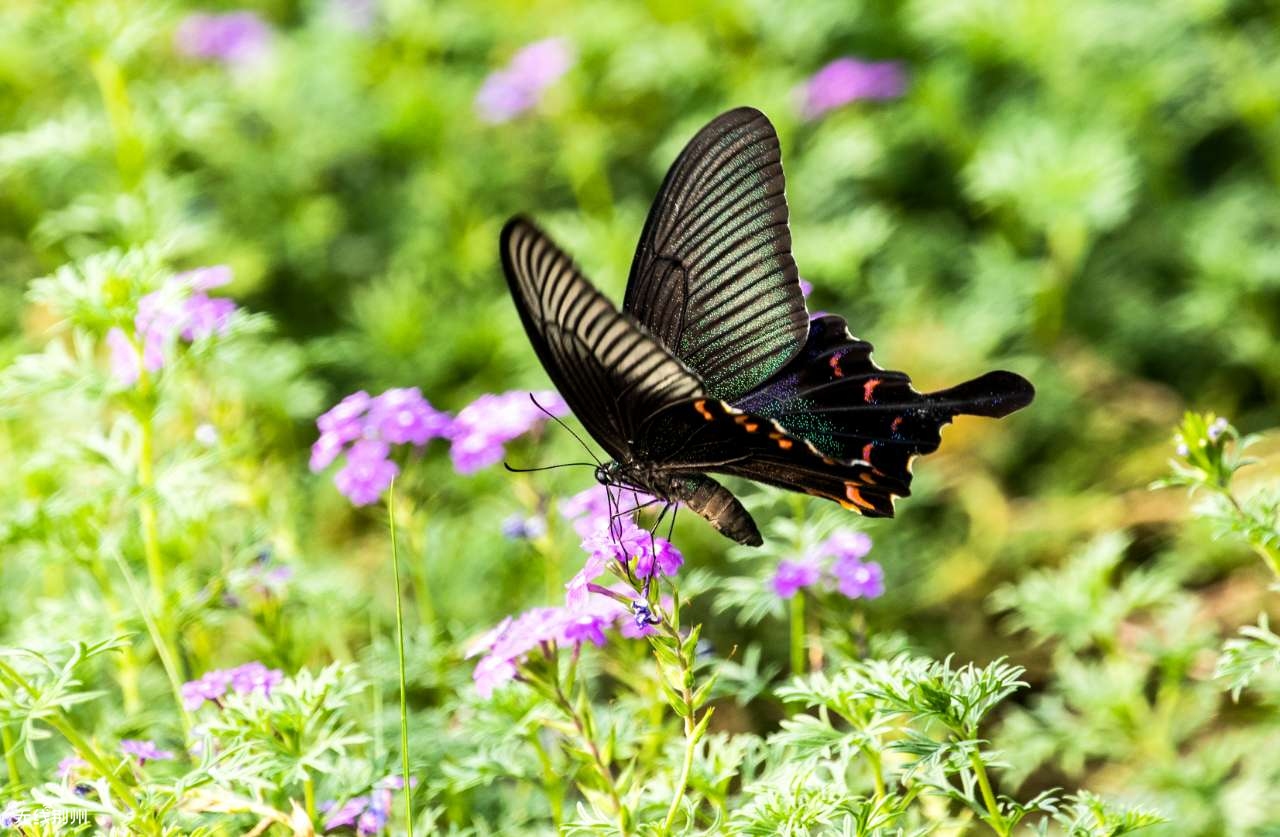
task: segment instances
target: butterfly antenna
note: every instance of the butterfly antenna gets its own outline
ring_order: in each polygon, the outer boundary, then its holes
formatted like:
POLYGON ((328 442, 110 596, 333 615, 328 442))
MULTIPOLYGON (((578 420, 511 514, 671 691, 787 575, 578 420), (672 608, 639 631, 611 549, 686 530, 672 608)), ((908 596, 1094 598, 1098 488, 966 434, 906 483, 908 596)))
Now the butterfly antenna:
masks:
POLYGON ((557 416, 552 413, 540 404, 533 393, 530 393, 530 399, 537 408, 567 431, 587 451, 588 455, 592 457, 597 465, 603 464, 597 456, 578 434, 557 416))
POLYGON ((582 462, 565 463, 529 468, 523 468, 515 467, 504 461, 503 464, 505 469, 510 472, 521 473, 534 472, 566 467, 574 467, 579 466, 592 467, 596 467, 596 463, 582 462))

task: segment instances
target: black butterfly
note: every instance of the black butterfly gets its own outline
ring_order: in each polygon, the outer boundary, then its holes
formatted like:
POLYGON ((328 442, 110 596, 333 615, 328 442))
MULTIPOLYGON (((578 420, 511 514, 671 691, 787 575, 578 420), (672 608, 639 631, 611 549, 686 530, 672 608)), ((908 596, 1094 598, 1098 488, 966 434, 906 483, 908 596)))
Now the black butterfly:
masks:
POLYGON ((1035 389, 1022 376, 999 370, 943 391, 921 395, 904 373, 879 369, 871 360, 871 344, 854 338, 839 315, 808 316, 792 255, 778 138, 768 118, 753 108, 737 108, 714 119, 688 143, 668 173, 649 214, 635 256, 621 313, 588 281, 570 259, 530 221, 516 216, 501 231, 501 256, 514 301, 541 362, 571 409, 613 460, 595 470, 600 483, 644 491, 666 502, 681 502, 740 544, 761 545, 759 530, 738 499, 706 474, 727 474, 830 499, 870 517, 892 516, 896 497, 909 495, 912 458, 938 448, 941 427, 958 414, 1002 417, 1030 403, 1035 389))

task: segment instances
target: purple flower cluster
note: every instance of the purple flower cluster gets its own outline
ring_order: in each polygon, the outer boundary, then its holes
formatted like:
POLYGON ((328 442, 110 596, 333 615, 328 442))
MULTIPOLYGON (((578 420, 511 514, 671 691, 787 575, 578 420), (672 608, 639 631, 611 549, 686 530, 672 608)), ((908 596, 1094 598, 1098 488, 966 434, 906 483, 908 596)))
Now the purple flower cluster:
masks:
POLYGON ((283 673, 277 669, 270 669, 255 660, 232 669, 207 671, 201 678, 183 684, 181 691, 184 706, 190 711, 195 711, 208 701, 220 706, 221 701, 228 691, 244 694, 259 693, 268 697, 272 690, 283 681, 283 673))
POLYGON ((485 80, 475 98, 475 106, 480 119, 493 124, 507 122, 535 106, 546 89, 565 74, 575 61, 569 43, 564 38, 550 38, 529 44, 517 52, 505 67, 490 74, 485 80))
POLYGON ((881 100, 900 97, 906 89, 906 76, 900 62, 867 62, 851 57, 842 57, 824 66, 811 77, 803 88, 803 115, 809 119, 815 119, 832 110, 858 100, 881 100))
POLYGON ((560 514, 571 521, 575 531, 581 538, 587 538, 607 529, 615 514, 624 513, 656 501, 654 496, 629 489, 616 490, 615 499, 611 501, 610 490, 605 485, 596 484, 558 503, 560 514))
POLYGON ((375 503, 398 473, 398 467, 389 459, 392 445, 410 444, 421 447, 434 438, 449 438, 454 466, 461 473, 469 473, 502 460, 505 444, 541 423, 547 412, 557 416, 567 415, 568 406, 556 392, 546 391, 532 394, 543 409, 533 403, 528 392, 520 391, 483 395, 454 416, 434 408, 416 387, 391 389, 375 397, 361 390, 347 397, 316 420, 320 435, 311 450, 310 468, 314 473, 324 469, 345 453, 346 462, 335 476, 336 487, 356 505, 375 503))
POLYGON ((870 551, 872 544, 870 537, 861 532, 840 531, 833 535, 808 554, 797 560, 784 560, 778 563, 771 581, 772 589, 781 598, 790 599, 803 588, 814 586, 825 580, 833 584, 838 591, 849 598, 876 598, 884 594, 883 570, 878 563, 863 560, 870 551))
POLYGON ((137 382, 143 368, 154 374, 166 365, 168 348, 178 337, 189 342, 225 332, 237 307, 231 299, 208 296, 207 291, 231 282, 231 271, 225 265, 197 269, 173 276, 159 289, 140 298, 134 322, 134 334, 132 338, 119 327, 112 328, 107 335, 112 372, 123 385, 130 386, 137 382))
POLYGON ((159 749, 154 742, 147 740, 135 740, 125 739, 120 741, 120 748, 122 752, 137 759, 140 766, 149 761, 156 761, 173 760, 175 757, 173 752, 159 749))
POLYGON ((532 394, 522 391, 510 391, 505 393, 483 395, 460 411, 449 426, 447 434, 451 442, 450 454, 455 468, 459 473, 468 474, 497 463, 502 459, 505 444, 541 424, 548 414, 559 417, 567 415, 570 409, 559 394, 553 391, 536 392, 532 394))
POLYGON ((271 27, 252 11, 238 11, 222 14, 195 13, 184 18, 175 30, 174 43, 179 53, 190 58, 216 60, 228 66, 242 66, 258 60, 266 54, 272 37, 271 27))
POLYGON ((417 387, 390 389, 374 398, 362 390, 353 394, 316 419, 321 434, 311 449, 310 469, 317 472, 327 467, 341 454, 346 453, 346 462, 334 477, 337 488, 357 506, 376 502, 398 473, 398 467, 389 458, 392 444, 424 445, 430 440, 444 435, 450 423, 448 415, 432 408, 417 387))
POLYGON ((369 794, 351 798, 340 806, 333 802, 321 803, 320 810, 326 814, 323 825, 325 831, 354 827, 357 834, 367 837, 381 833, 387 826, 391 815, 394 790, 404 789, 404 779, 399 776, 389 776, 377 783, 369 794))
MULTIPOLYGON (((559 645, 581 646, 586 641, 601 647, 606 641, 605 630, 616 626, 623 637, 638 638, 655 632, 650 605, 629 588, 605 588, 594 582, 613 565, 644 580, 657 575, 674 576, 683 565, 683 555, 666 539, 652 535, 625 515, 609 523, 607 495, 601 490, 587 490, 562 504, 561 510, 580 524, 587 558, 585 565, 566 585, 566 606, 535 608, 517 617, 509 617, 471 645, 467 657, 483 654, 472 674, 478 691, 487 698, 497 686, 516 678, 518 665, 534 649, 559 645)), ((671 608, 670 600, 663 600, 663 608, 671 608)))
POLYGON ((483 654, 472 675, 478 692, 484 697, 489 697, 495 688, 517 678, 517 665, 535 650, 557 646, 580 647, 585 641, 601 647, 606 643, 605 630, 618 625, 625 636, 642 636, 648 633, 635 626, 633 612, 614 597, 596 596, 585 600, 580 608, 560 607, 533 608, 514 618, 508 617, 470 645, 467 654, 468 658, 483 654))

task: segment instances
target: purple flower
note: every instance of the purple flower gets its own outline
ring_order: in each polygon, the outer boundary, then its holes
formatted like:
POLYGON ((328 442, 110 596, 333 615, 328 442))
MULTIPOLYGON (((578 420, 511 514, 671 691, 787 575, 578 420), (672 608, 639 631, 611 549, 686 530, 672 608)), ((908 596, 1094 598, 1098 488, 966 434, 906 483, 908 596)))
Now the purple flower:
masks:
POLYGON ((140 376, 141 370, 138 352, 123 330, 114 326, 107 334, 106 340, 110 353, 110 364, 112 373, 120 383, 126 386, 131 386, 136 383, 140 376))
POLYGON ((388 459, 390 447, 384 442, 372 439, 361 439, 353 444, 348 451, 346 464, 335 476, 334 481, 339 491, 343 494, 356 506, 368 505, 377 501, 399 472, 398 466, 388 459))
POLYGON ((563 630, 563 636, 566 641, 581 643, 588 640, 600 648, 606 644, 604 629, 612 625, 616 617, 599 613, 585 613, 567 618, 563 630))
MULTIPOLYGON (((380 833, 387 827, 392 809, 393 791, 404 789, 404 779, 396 774, 375 782, 369 794, 351 798, 338 807, 333 801, 321 803, 320 810, 326 814, 323 824, 324 831, 354 827, 359 835, 372 835, 380 833)), ((410 785, 417 786, 417 780, 413 779, 410 785)))
POLYGON ((682 566, 684 561, 683 556, 676 547, 664 538, 650 536, 648 532, 643 532, 643 538, 637 553, 636 572, 639 577, 648 578, 656 573, 669 577, 674 576, 682 566))
POLYGON ((185 317, 180 333, 183 339, 191 342, 217 334, 224 334, 229 327, 231 316, 237 307, 232 300, 225 298, 212 298, 201 292, 195 292, 187 299, 185 307, 185 317))
POLYGON ((486 78, 476 96, 475 107, 482 120, 495 124, 509 121, 537 104, 546 88, 562 77, 573 64, 574 58, 568 42, 561 38, 551 38, 529 44, 516 53, 505 68, 493 72, 486 78))
POLYGON ((609 559, 614 557, 611 553, 593 547, 588 550, 588 559, 582 570, 575 574, 565 586, 566 590, 566 605, 571 610, 578 611, 586 608, 589 598, 589 584, 605 572, 609 559))
POLYGON ((140 367, 135 342, 119 328, 110 329, 106 338, 111 354, 110 360, 113 374, 127 387, 137 383, 142 368, 154 373, 165 367, 169 345, 179 337, 189 342, 226 332, 237 306, 231 299, 209 297, 204 291, 230 282, 230 270, 225 265, 198 269, 173 276, 157 290, 140 298, 134 320, 135 340, 143 348, 140 367))
POLYGON ((1207 429, 1207 433, 1208 439, 1212 442, 1216 442, 1229 429, 1229 423, 1226 418, 1220 417, 1214 420, 1207 429))
POLYGON ((83 759, 77 755, 73 754, 64 758, 59 762, 57 770, 58 776, 61 780, 67 780, 80 771, 89 767, 88 763, 83 759))
POLYGON ((809 119, 814 119, 829 111, 854 101, 868 99, 882 100, 901 96, 905 90, 906 80, 902 65, 898 62, 866 62, 850 57, 844 57, 829 63, 812 76, 804 87, 803 115, 809 119))
POLYGON ((863 532, 855 531, 840 531, 829 537, 819 548, 821 552, 832 555, 838 559, 858 560, 866 556, 872 548, 871 538, 863 532))
POLYGON ((814 585, 820 579, 821 569, 815 560, 783 560, 778 564, 771 582, 775 592, 780 598, 791 599, 801 588, 814 585))
POLYGON ((257 692, 266 697, 270 696, 272 690, 283 681, 283 673, 276 669, 269 669, 260 662, 254 661, 240 666, 229 671, 231 689, 238 693, 247 695, 257 692))
POLYGON ((174 755, 171 751, 161 750, 150 740, 133 740, 125 739, 120 742, 121 751, 136 758, 140 766, 150 761, 174 760, 174 755))
POLYGON ((609 600, 608 604, 593 605, 583 612, 573 613, 563 608, 535 608, 505 622, 483 638, 489 647, 474 645, 471 654, 488 651, 478 662, 472 676, 478 692, 484 697, 489 697, 497 686, 514 679, 517 674, 517 665, 532 651, 545 644, 566 644, 579 645, 583 642, 603 640, 603 634, 596 631, 599 609, 613 604, 615 617, 620 608, 609 600))
POLYGON ((1176 452, 1177 456, 1185 458, 1185 457, 1189 456, 1189 448, 1185 442, 1179 441, 1176 447, 1176 452))
POLYGON ((207 700, 218 705, 229 691, 247 695, 256 692, 269 697, 271 691, 283 681, 283 673, 277 669, 269 669, 260 662, 253 661, 232 669, 208 671, 201 678, 183 684, 181 691, 184 704, 189 711, 197 711, 207 700))
POLYGON ((241 66, 254 62, 266 54, 272 36, 271 27, 252 11, 240 11, 223 14, 194 13, 184 18, 175 31, 175 45, 180 54, 193 58, 217 60, 229 66, 241 66))
POLYGON ((833 567, 833 571, 838 581, 838 590, 850 599, 865 598, 877 598, 884 593, 883 569, 877 562, 862 562, 857 559, 843 558, 837 560, 833 567))
POLYGON ((347 396, 340 402, 317 418, 316 423, 322 434, 331 436, 341 443, 349 442, 361 437, 364 431, 364 416, 373 400, 366 391, 361 390, 347 396))
POLYGON ((812 292, 813 284, 803 279, 799 279, 799 285, 803 297, 808 298, 812 292))
POLYGON ((365 424, 365 432, 392 444, 404 444, 425 445, 430 439, 444 436, 452 421, 447 414, 434 409, 425 399, 417 387, 388 389, 371 401, 365 424))
POLYGON ((461 410, 447 430, 451 443, 450 452, 456 471, 467 474, 496 463, 503 458, 505 444, 541 424, 546 417, 544 409, 553 416, 563 416, 569 412, 567 405, 556 392, 531 393, 520 391, 511 391, 506 393, 483 395, 461 410))
POLYGON ((316 442, 312 445, 309 465, 311 472, 318 472, 326 468, 343 452, 346 444, 339 435, 328 433, 322 433, 316 442))
POLYGON ((225 695, 231 683, 231 677, 229 672, 221 670, 212 670, 196 680, 185 682, 181 688, 181 692, 184 704, 189 711, 193 711, 197 709, 206 701, 218 703, 225 695))
MULTIPOLYGON (((560 514, 572 522, 573 527, 580 537, 587 539, 608 529, 610 521, 615 513, 629 511, 657 500, 650 495, 628 489, 614 489, 617 509, 612 507, 609 488, 600 484, 596 484, 558 503, 560 514)), ((614 526, 616 532, 616 518, 614 526)))
POLYGON ((369 796, 359 796, 348 800, 334 811, 330 806, 331 813, 326 812, 326 816, 323 825, 325 831, 331 831, 338 828, 354 826, 360 816, 366 809, 369 803, 369 796))
POLYGON ((504 537, 513 540, 531 540, 539 538, 547 532, 547 522, 545 517, 539 514, 527 516, 518 514, 513 514, 504 519, 501 525, 501 530, 504 537))
POLYGON ((473 672, 473 681, 477 691, 484 698, 490 697, 496 688, 516 678, 517 670, 514 662, 500 657, 486 656, 478 662, 473 672))

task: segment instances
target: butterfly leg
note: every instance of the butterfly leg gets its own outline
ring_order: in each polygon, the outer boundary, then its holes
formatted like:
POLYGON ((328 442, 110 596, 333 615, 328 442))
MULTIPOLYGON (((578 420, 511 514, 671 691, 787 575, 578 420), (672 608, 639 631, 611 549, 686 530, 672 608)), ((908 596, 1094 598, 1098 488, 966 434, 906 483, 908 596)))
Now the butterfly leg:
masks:
MULTIPOLYGON (((668 501, 664 503, 653 525, 649 531, 651 554, 654 558, 654 562, 644 580, 644 585, 642 591, 644 598, 648 598, 653 577, 657 574, 656 556, 657 552, 656 541, 656 533, 668 511, 673 509, 677 504, 668 501)), ((671 517, 674 524, 674 510, 671 517)))

